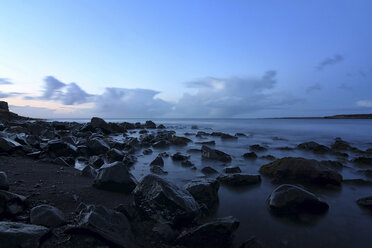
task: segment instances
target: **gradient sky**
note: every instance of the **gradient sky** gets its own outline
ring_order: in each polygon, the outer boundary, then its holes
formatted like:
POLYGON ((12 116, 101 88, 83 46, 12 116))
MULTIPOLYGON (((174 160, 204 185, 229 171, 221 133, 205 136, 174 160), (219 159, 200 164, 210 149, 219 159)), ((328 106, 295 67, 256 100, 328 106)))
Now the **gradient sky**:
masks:
POLYGON ((0 2, 0 100, 8 101, 13 111, 27 116, 55 118, 100 116, 105 117, 266 117, 293 116, 316 116, 351 113, 372 113, 372 0, 318 0, 308 1, 302 0, 212 1, 160 1, 120 1, 66 0, 62 1, 38 0, 28 1, 10 0, 0 2))

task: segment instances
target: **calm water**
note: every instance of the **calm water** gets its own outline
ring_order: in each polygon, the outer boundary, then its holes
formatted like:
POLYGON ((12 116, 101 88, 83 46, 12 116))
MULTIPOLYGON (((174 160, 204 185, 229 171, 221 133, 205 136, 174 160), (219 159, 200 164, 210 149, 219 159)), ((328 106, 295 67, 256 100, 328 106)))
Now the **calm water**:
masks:
MULTIPOLYGON (((360 208, 355 202, 359 198, 372 195, 372 187, 344 185, 338 190, 326 190, 307 186, 309 190, 316 194, 330 205, 330 209, 325 215, 303 222, 287 218, 279 218, 271 215, 267 208, 265 201, 269 195, 277 185, 273 185, 268 179, 264 178, 259 186, 237 189, 221 186, 219 193, 220 203, 215 216, 235 216, 242 222, 236 234, 235 243, 239 244, 252 236, 256 236, 261 242, 269 247, 372 247, 372 212, 360 208)), ((187 136, 195 141, 216 140, 216 148, 232 155, 233 159, 230 165, 239 166, 243 172, 258 174, 258 168, 271 161, 263 159, 252 161, 245 160, 240 156, 249 150, 249 145, 256 144, 266 146, 268 150, 257 155, 272 155, 278 158, 289 156, 298 156, 320 160, 331 159, 339 159, 330 155, 315 155, 311 153, 296 150, 292 151, 283 151, 275 148, 287 146, 292 147, 307 141, 313 141, 330 146, 336 137, 340 137, 362 150, 372 147, 372 120, 354 120, 298 119, 250 119, 246 120, 234 119, 205 120, 195 119, 172 119, 160 120, 152 119, 158 124, 163 124, 169 129, 175 130, 179 136, 187 132, 195 133, 199 131, 220 131, 232 134, 239 132, 245 133, 248 137, 240 137, 235 141, 223 141, 217 137, 212 137, 202 140, 193 136, 187 136), (198 125, 198 130, 191 129, 191 125, 198 125)), ((221 172, 223 168, 222 163, 202 160, 200 153, 193 153, 190 159, 199 170, 193 171, 166 157, 164 169, 170 173, 164 177, 182 186, 191 179, 205 176, 199 171, 205 166, 210 166, 221 172)), ((150 173, 149 164, 163 150, 154 149, 154 154, 145 156, 142 151, 138 151, 138 161, 132 169, 132 173, 139 179, 144 175, 150 173)), ((340 161, 348 167, 340 171, 344 178, 364 178, 361 174, 357 172, 358 168, 346 160, 340 161)), ((200 148, 200 145, 191 144, 186 147, 172 147, 166 151, 172 154, 177 151, 185 153, 188 148, 200 148)), ((125 121, 133 122, 137 121, 144 122, 144 119, 129 119, 125 121)), ((350 153, 349 160, 358 155, 350 153)), ((108 119, 107 121, 124 121, 108 119)), ((84 123, 88 120, 78 120, 84 123)))

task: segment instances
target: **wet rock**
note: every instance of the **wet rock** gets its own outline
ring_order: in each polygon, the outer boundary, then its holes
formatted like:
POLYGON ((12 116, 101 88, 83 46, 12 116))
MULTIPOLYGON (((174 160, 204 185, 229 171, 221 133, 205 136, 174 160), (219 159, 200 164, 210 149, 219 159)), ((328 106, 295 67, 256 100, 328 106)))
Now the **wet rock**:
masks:
POLYGON ((141 130, 137 133, 141 134, 145 134, 148 133, 148 130, 144 129, 142 130, 141 130))
POLYGON ((251 151, 258 152, 266 151, 268 149, 258 144, 253 144, 255 145, 251 145, 249 146, 251 151))
POLYGON ((90 125, 91 123, 91 125, 94 129, 98 128, 102 130, 103 132, 107 134, 111 133, 111 128, 109 124, 105 121, 102 119, 97 117, 93 117, 91 120, 90 125))
POLYGON ((336 171, 332 170, 321 164, 317 161, 312 159, 308 159, 292 157, 285 157, 287 158, 278 159, 271 163, 262 166, 259 171, 263 175, 275 178, 275 180, 282 182, 293 182, 304 183, 302 182, 313 183, 323 185, 327 185, 327 184, 340 186, 342 180, 342 176, 336 171))
POLYGON ((338 137, 339 138, 336 138, 334 143, 331 146, 332 149, 337 150, 351 150, 353 149, 348 142, 345 141, 338 137))
POLYGON ((8 178, 5 172, 1 171, 0 172, 0 190, 9 190, 9 185, 8 178))
POLYGON ((209 166, 205 166, 207 167, 202 168, 201 172, 204 174, 208 175, 211 174, 215 174, 219 172, 213 168, 209 166))
POLYGON ((137 160, 137 157, 133 156, 135 155, 130 154, 126 154, 128 153, 124 154, 124 157, 122 161, 124 164, 125 165, 129 167, 133 165, 137 160))
POLYGON ((345 184, 347 184, 359 186, 370 186, 372 185, 372 181, 359 178, 360 179, 344 179, 343 182, 345 184))
POLYGON ((148 175, 142 178, 133 192, 135 203, 137 207, 146 217, 160 222, 165 221, 169 221, 175 225, 185 225, 193 220, 199 213, 200 206, 195 200, 189 192, 176 186, 176 185, 157 176, 153 175, 148 175))
POLYGON ((170 142, 169 142, 165 140, 162 140, 158 141, 152 144, 152 147, 157 148, 165 148, 170 146, 170 142))
POLYGON ((229 134, 223 133, 222 133, 220 137, 221 139, 226 140, 235 140, 239 138, 237 136, 233 136, 229 134))
POLYGON ((66 222, 64 215, 59 209, 50 205, 43 204, 35 207, 31 209, 30 214, 30 221, 32 224, 44 226, 49 227, 56 227, 61 225, 66 222))
POLYGON ((164 166, 164 161, 161 155, 159 154, 150 164, 150 166, 164 166))
POLYGON ((214 209, 218 203, 218 192, 220 184, 217 180, 213 179, 202 179, 198 180, 194 180, 191 182, 185 185, 184 187, 194 198, 200 205, 205 204, 208 208, 209 209, 214 209))
POLYGON ((102 139, 98 138, 94 138, 87 141, 86 144, 88 150, 88 154, 91 156, 92 155, 98 155, 105 154, 108 150, 109 152, 110 148, 102 139))
POLYGON ((85 166, 83 170, 81 171, 80 175, 86 177, 91 178, 95 178, 97 175, 97 170, 91 166, 90 165, 86 165, 88 166, 85 166))
POLYGON ((366 150, 365 153, 369 155, 372 155, 372 148, 370 148, 366 150))
POLYGON ((216 144, 215 141, 205 141, 203 142, 195 142, 195 144, 208 145, 215 145, 216 144))
POLYGON ((343 165, 341 162, 330 160, 322 160, 324 161, 319 162, 323 165, 328 167, 329 168, 337 170, 342 170, 344 166, 343 165))
POLYGON ((1 247, 6 248, 13 248, 17 247, 28 248, 38 248, 40 244, 41 239, 48 234, 49 230, 48 228, 42 226, 13 222, 8 222, 2 221, 0 224, 0 233, 1 247))
POLYGON ((189 159, 190 156, 188 155, 180 154, 182 153, 178 152, 176 153, 171 156, 172 160, 177 161, 183 161, 189 159))
POLYGON ((22 213, 27 207, 27 198, 21 195, 2 190, 0 190, 0 214, 1 213, 9 215, 18 215, 22 213))
POLYGON ((160 126, 159 124, 157 128, 160 129, 165 129, 166 127, 162 124, 160 124, 160 126))
POLYGON ((194 165, 191 161, 187 160, 185 160, 181 162, 181 165, 184 167, 193 167, 194 165))
POLYGON ((315 142, 306 142, 298 145, 297 148, 303 150, 307 151, 311 151, 315 153, 323 154, 328 152, 331 150, 327 146, 321 145, 315 142))
POLYGON ((169 157, 169 154, 167 152, 163 152, 158 154, 160 155, 158 156, 165 157, 169 157))
POLYGON ((176 145, 184 146, 188 144, 190 142, 192 142, 192 140, 185 137, 176 136, 172 136, 174 137, 170 140, 171 144, 176 145))
POLYGON ((271 155, 266 155, 259 157, 262 159, 273 160, 277 159, 273 156, 271 155))
POLYGON ((193 130, 198 129, 198 126, 197 125, 193 125, 192 124, 191 129, 195 129, 193 130))
POLYGON ((258 158, 257 154, 254 152, 250 152, 243 154, 243 157, 246 159, 254 159, 258 158))
POLYGON ((129 193, 136 187, 137 181, 134 177, 129 171, 127 166, 126 166, 121 162, 113 162, 115 163, 107 164, 103 165, 98 171, 98 173, 94 181, 94 187, 105 190, 129 193))
POLYGON ((232 238, 232 235, 239 226, 240 222, 236 219, 230 216, 229 217, 221 218, 211 221, 199 226, 189 230, 182 232, 176 241, 176 244, 182 245, 187 247, 202 248, 221 248, 230 247, 232 238))
POLYGON ((80 206, 81 209, 78 218, 78 224, 67 231, 70 233, 84 233, 88 232, 96 237, 101 238, 108 242, 109 246, 116 246, 126 248, 132 248, 137 247, 134 237, 132 233, 131 226, 126 216, 121 213, 104 207, 100 205, 90 205, 86 206, 80 206))
POLYGON ((169 224, 163 223, 158 223, 153 226, 152 231, 156 234, 163 240, 168 241, 166 242, 171 242, 175 240, 179 234, 179 232, 178 232, 172 228, 169 224))
POLYGON ((196 137, 203 138, 203 136, 210 136, 210 134, 206 132, 202 131, 198 131, 196 135, 196 137))
POLYGON ((285 184, 279 186, 272 192, 267 201, 270 209, 276 213, 283 214, 288 214, 315 213, 320 214, 326 212, 329 208, 328 204, 322 201, 312 193, 304 189, 294 185, 285 184))
POLYGON ((372 209, 372 196, 368 196, 368 197, 361 198, 357 200, 357 204, 363 207, 365 207, 371 209, 372 209))
POLYGON ((122 161, 124 157, 124 153, 121 151, 117 149, 113 148, 111 148, 106 154, 107 157, 110 162, 121 161, 122 161))
POLYGON ((372 166, 372 158, 366 157, 358 157, 353 160, 352 161, 357 164, 361 166, 372 166))
POLYGON ((218 150, 210 148, 204 145, 202 147, 202 157, 207 159, 216 160, 223 162, 228 162, 232 160, 230 155, 218 150))
POLYGON ((254 237, 251 238, 242 244, 239 248, 264 248, 264 246, 254 237))
POLYGON ((201 153, 201 149, 191 148, 192 149, 188 149, 187 152, 188 153, 201 153))
POLYGON ((224 168, 223 172, 229 174, 236 173, 240 173, 241 171, 240 167, 235 166, 233 167, 228 167, 224 168))
POLYGON ((49 154, 50 154, 56 157, 69 156, 76 156, 77 152, 77 147, 65 142, 64 142, 60 140, 52 140, 50 141, 49 141, 46 148, 49 154))
POLYGON ((97 156, 90 156, 89 159, 89 165, 96 169, 98 169, 105 163, 103 159, 101 157, 97 156))
POLYGON ((260 175, 251 175, 242 173, 240 174, 234 174, 222 175, 217 178, 217 180, 221 182, 221 184, 223 184, 236 187, 243 186, 247 186, 257 184, 261 182, 261 178, 260 175))
POLYGON ((363 174, 367 177, 372 177, 372 169, 369 169, 365 170, 360 170, 357 172, 359 172, 363 174))
POLYGON ((144 126, 149 129, 155 129, 156 128, 156 124, 150 120, 146 121, 146 122, 144 126))
POLYGON ((156 165, 152 166, 151 165, 150 171, 155 174, 160 175, 164 175, 168 174, 168 172, 163 170, 164 169, 160 166, 156 165))
POLYGON ((0 153, 2 152, 9 153, 13 152, 19 149, 21 149, 22 145, 15 141, 11 139, 4 137, 0 137, 0 153))
POLYGON ((144 149, 142 153, 145 155, 149 155, 153 153, 154 152, 150 149, 145 149, 145 151, 144 149))
POLYGON ((247 135, 243 133, 236 133, 235 136, 242 137, 246 137, 247 135))

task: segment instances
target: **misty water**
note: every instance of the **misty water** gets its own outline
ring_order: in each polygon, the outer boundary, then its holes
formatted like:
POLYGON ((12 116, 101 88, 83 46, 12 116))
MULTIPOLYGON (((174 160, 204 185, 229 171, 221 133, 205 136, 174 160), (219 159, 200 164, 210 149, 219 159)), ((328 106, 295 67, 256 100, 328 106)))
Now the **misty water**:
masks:
MULTIPOLYGON (((272 161, 265 159, 247 160, 242 157, 244 153, 249 152, 249 145, 258 144, 267 147, 267 151, 257 152, 258 156, 271 155, 280 158, 288 156, 310 158, 321 160, 336 160, 342 162, 346 167, 339 171, 345 179, 365 178, 360 172, 360 168, 349 161, 359 155, 349 152, 349 158, 342 158, 331 155, 320 155, 296 149, 288 151, 277 149, 281 147, 295 147, 301 142, 314 141, 324 145, 330 146, 336 137, 340 137, 354 146, 362 150, 372 147, 372 120, 303 119, 202 119, 152 119, 157 124, 164 124, 168 130, 175 130, 177 135, 182 136, 186 133, 208 132, 219 131, 231 134, 244 133, 247 137, 240 137, 236 140, 225 141, 217 137, 198 138, 193 135, 186 136, 194 141, 206 141, 213 140, 217 143, 213 148, 226 152, 232 156, 232 162, 227 164, 202 159, 200 153, 189 153, 190 159, 196 166, 198 170, 182 167, 180 163, 172 161, 170 157, 164 159, 164 170, 169 173, 163 177, 181 186, 196 178, 205 177, 200 170, 206 166, 210 166, 221 172, 226 165, 239 166, 243 172, 251 174, 258 174, 259 167, 272 161), (192 129, 192 125, 197 125, 199 129, 192 129)), ((326 214, 304 220, 273 216, 267 207, 266 200, 269 195, 278 185, 272 184, 269 178, 262 177, 262 183, 252 187, 232 188, 221 185, 219 192, 219 206, 214 216, 221 217, 232 215, 240 220, 240 226, 235 235, 234 245, 239 244, 253 236, 257 237, 261 242, 269 247, 372 247, 372 212, 357 206, 356 199, 372 195, 372 186, 356 186, 344 184, 340 189, 327 189, 305 185, 308 190, 314 193, 329 204, 330 208, 326 214)), ((154 152, 150 155, 143 155, 140 149, 136 154, 138 161, 130 170, 137 179, 150 173, 149 163, 161 152, 165 151, 172 154, 178 151, 186 154, 188 149, 195 148, 200 149, 201 145, 191 143, 187 146, 183 147, 172 146, 168 149, 158 149, 152 148, 154 152)), ((146 121, 143 119, 125 119, 129 122, 146 121)), ((105 119, 112 122, 124 122, 120 119, 105 119)), ((113 139, 120 140, 123 136, 114 136, 113 139)), ((136 137, 140 136, 137 132, 130 135, 136 137)))

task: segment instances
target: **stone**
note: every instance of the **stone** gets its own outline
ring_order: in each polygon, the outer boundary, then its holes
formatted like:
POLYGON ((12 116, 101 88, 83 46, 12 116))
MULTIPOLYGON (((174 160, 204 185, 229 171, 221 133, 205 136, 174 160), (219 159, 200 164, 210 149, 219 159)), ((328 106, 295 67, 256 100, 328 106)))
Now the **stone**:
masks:
POLYGON ((213 141, 207 141, 199 142, 195 142, 195 144, 208 145, 215 145, 216 144, 215 141, 211 140, 213 141))
POLYGON ((9 112, 9 110, 8 103, 5 101, 0 101, 0 110, 5 112, 9 112))
POLYGON ((253 144, 255 145, 251 145, 249 146, 251 151, 260 152, 265 151, 268 149, 258 144, 253 144))
POLYGON ((331 146, 332 149, 337 150, 351 150, 353 149, 348 142, 345 141, 338 137, 339 138, 336 138, 334 143, 331 146))
POLYGON ((0 190, 9 190, 9 185, 8 178, 5 172, 1 171, 0 172, 0 190))
POLYGON ((157 128, 160 129, 165 129, 166 127, 162 124, 160 124, 160 126, 159 124, 157 128))
POLYGON ((191 222, 199 215, 200 206, 189 192, 162 178, 151 174, 142 178, 133 192, 134 199, 136 206, 145 217, 159 222, 168 221, 177 226, 180 225, 185 225, 191 222))
POLYGON ((38 248, 40 244, 40 240, 49 233, 49 229, 45 227, 41 226, 21 223, 1 221, 0 224, 0 233, 1 247, 6 248, 13 248, 17 247, 26 248, 38 248))
POLYGON ((87 167, 86 165, 82 171, 81 171, 80 175, 84 177, 93 178, 95 178, 97 175, 98 174, 96 169, 89 165, 87 165, 87 167))
POLYGON ((145 151, 144 149, 142 153, 145 155, 149 155, 153 153, 154 152, 150 149, 145 149, 145 151))
POLYGON ((147 122, 146 120, 145 126, 146 128, 151 129, 155 129, 156 128, 156 124, 150 120, 148 120, 147 122))
POLYGON ((258 157, 256 153, 254 152, 250 152, 243 154, 243 157, 246 159, 256 159, 258 157))
POLYGON ((159 154, 150 164, 150 166, 156 166, 154 165, 159 166, 164 166, 164 161, 161 155, 159 154))
POLYGON ((77 152, 77 147, 71 144, 64 142, 61 140, 53 140, 49 141, 46 148, 49 154, 51 154, 55 156, 55 157, 70 156, 76 156, 77 152))
POLYGON ((357 200, 357 204, 363 207, 369 208, 372 209, 372 196, 368 196, 368 197, 361 198, 357 200))
POLYGON ((150 171, 155 174, 161 175, 165 175, 169 173, 165 171, 158 165, 153 165, 152 167, 151 165, 150 171))
POLYGON ((173 136, 171 140, 170 139, 171 144, 175 145, 184 146, 191 142, 192 142, 192 140, 185 137, 175 136, 173 136))
POLYGON ((172 160, 177 161, 183 161, 189 159, 190 156, 188 155, 180 154, 182 153, 178 152, 176 153, 171 156, 172 160))
POLYGON ((262 159, 273 160, 277 159, 272 155, 266 155, 259 157, 262 159))
POLYGON ((98 138, 92 138, 94 139, 89 139, 86 143, 86 144, 88 151, 88 155, 98 155, 105 154, 108 150, 109 152, 110 148, 102 139, 98 138))
POLYGON ((184 167, 193 167, 194 165, 191 161, 187 160, 185 160, 181 162, 181 165, 184 167))
POLYGON ((66 222, 66 220, 64 214, 60 210, 53 206, 44 204, 35 207, 31 209, 30 214, 30 221, 32 224, 44 226, 49 227, 57 227, 61 225, 66 222))
POLYGON ((97 188, 105 190, 112 191, 130 193, 136 187, 137 181, 133 175, 129 172, 128 167, 121 162, 116 162, 104 165, 99 169, 93 185, 97 188))
POLYGON ((239 138, 236 136, 231 136, 233 135, 223 133, 220 137, 221 139, 226 140, 235 140, 239 138))
POLYGON ((342 170, 344 166, 343 165, 341 162, 330 160, 322 160, 324 161, 319 162, 323 165, 331 169, 340 170, 342 170))
POLYGON ((320 214, 326 212, 329 208, 328 204, 322 201, 312 193, 304 189, 294 185, 284 184, 278 187, 272 192, 267 201, 270 209, 276 213, 283 214, 299 214, 303 213, 320 214))
POLYGON ((2 152, 9 153, 13 152, 21 148, 22 146, 22 145, 15 141, 9 138, 4 137, 0 137, 0 153, 2 152))
POLYGON ((240 173, 241 171, 240 167, 235 166, 233 167, 228 167, 224 168, 223 172, 229 174, 236 173, 240 173))
POLYGON ((240 246, 238 247, 241 248, 264 248, 264 246, 254 237, 251 238, 245 242, 240 246))
POLYGON ((230 247, 233 234, 239 226, 240 222, 235 218, 228 216, 230 217, 221 218, 211 221, 181 233, 176 240, 176 244, 182 245, 187 247, 200 248, 221 248, 230 247))
POLYGON ((109 124, 107 122, 102 119, 97 117, 93 117, 90 122, 91 126, 95 129, 98 128, 102 130, 103 132, 107 134, 111 133, 111 128, 109 124))
POLYGON ((220 184, 217 180, 213 179, 201 179, 199 180, 194 180, 191 182, 185 185, 184 187, 194 198, 200 205, 205 204, 208 208, 209 209, 214 209, 217 205, 219 200, 218 197, 218 192, 220 185, 220 184))
POLYGON ((305 142, 298 145, 297 148, 303 150, 307 151, 311 151, 315 153, 322 154, 329 152, 331 150, 327 146, 321 145, 315 142, 311 141, 312 142, 305 142))
POLYGON ((268 164, 264 165, 259 169, 260 173, 266 176, 274 178, 277 181, 282 182, 313 183, 321 185, 331 185, 340 186, 342 181, 342 176, 338 172, 331 169, 321 164, 317 161, 312 159, 308 159, 295 157, 285 157, 287 158, 282 158, 268 164))
POLYGON ((208 175, 209 174, 215 174, 219 172, 213 168, 209 166, 205 166, 207 167, 202 168, 201 172, 204 174, 208 175))
POLYGON ((152 231, 158 235, 159 236, 164 240, 168 242, 171 242, 175 240, 179 234, 177 231, 172 228, 169 224, 163 223, 158 223, 153 226, 152 231))
POLYGON ((152 144, 152 147, 157 148, 165 148, 171 145, 170 144, 168 141, 164 140, 159 140, 161 141, 158 141, 152 144))
POLYGON ((93 167, 93 168, 98 169, 105 163, 103 159, 101 157, 97 156, 90 156, 89 159, 88 164, 93 167))
POLYGON ((261 182, 261 178, 260 175, 251 175, 243 173, 239 173, 241 174, 234 174, 222 175, 217 178, 218 181, 222 184, 223 184, 235 187, 244 186, 254 185, 259 183, 261 182))
POLYGON ((229 162, 232 160, 230 155, 218 150, 214 149, 212 149, 204 145, 202 147, 202 158, 203 158, 220 161, 223 162, 229 162))
POLYGON ((358 157, 352 160, 352 161, 360 166, 372 166, 372 158, 366 157, 358 157))
POLYGON ((0 211, 8 215, 12 215, 12 216, 21 214, 27 207, 27 198, 24 196, 9 192, 4 190, 0 190, 0 211), (1 211, 2 207, 3 211, 1 211))
POLYGON ((124 153, 121 151, 115 148, 111 148, 106 154, 107 157, 110 162, 121 161, 122 161, 124 157, 124 153))

